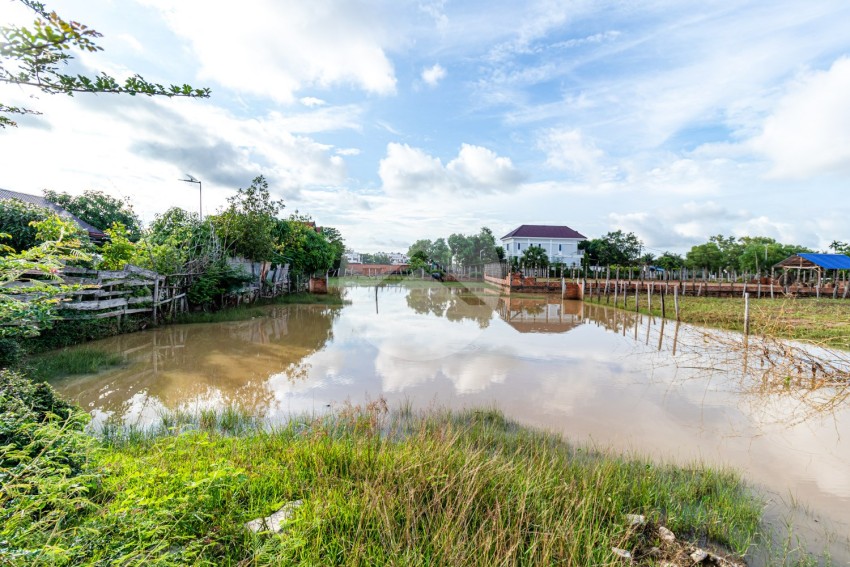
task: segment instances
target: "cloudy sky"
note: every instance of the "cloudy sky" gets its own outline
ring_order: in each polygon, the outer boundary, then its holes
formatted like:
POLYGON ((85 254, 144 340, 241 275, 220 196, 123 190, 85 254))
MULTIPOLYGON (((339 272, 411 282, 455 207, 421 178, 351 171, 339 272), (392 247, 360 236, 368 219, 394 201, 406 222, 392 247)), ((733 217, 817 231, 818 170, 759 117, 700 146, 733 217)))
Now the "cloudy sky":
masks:
MULTIPOLYGON (((359 251, 405 250, 412 241, 491 227, 498 237, 521 224, 566 224, 592 238, 617 229, 637 232, 652 252, 682 251, 714 234, 763 235, 824 250, 832 240, 850 240, 850 35, 850 2, 839 1, 561 1, 249 0, 226 3, 192 0, 55 0, 46 6, 101 31, 103 52, 79 55, 71 70, 89 73, 106 71, 122 77, 136 71, 152 81, 211 87, 209 100, 164 99, 105 95, 52 96, 0 85, 2 103, 23 103, 44 113, 20 120, 20 128, 0 131, 0 187, 34 194, 46 188, 75 193, 91 188, 131 198, 145 222, 172 205, 198 210, 197 186, 177 181, 188 172, 203 181, 204 214, 214 213, 236 189, 262 173, 287 206, 340 229, 351 247, 359 251)), ((0 22, 27 22, 33 17, 15 1, 0 0, 0 22)))

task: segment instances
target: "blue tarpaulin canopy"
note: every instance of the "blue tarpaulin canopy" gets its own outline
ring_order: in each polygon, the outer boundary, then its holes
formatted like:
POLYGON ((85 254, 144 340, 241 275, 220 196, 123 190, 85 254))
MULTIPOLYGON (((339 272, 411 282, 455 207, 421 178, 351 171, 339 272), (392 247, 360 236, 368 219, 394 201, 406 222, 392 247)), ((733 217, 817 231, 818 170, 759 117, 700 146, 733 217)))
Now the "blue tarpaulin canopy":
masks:
POLYGON ((788 258, 777 264, 775 267, 813 269, 817 268, 828 269, 850 269, 850 257, 843 254, 828 254, 806 253, 799 253, 788 258))

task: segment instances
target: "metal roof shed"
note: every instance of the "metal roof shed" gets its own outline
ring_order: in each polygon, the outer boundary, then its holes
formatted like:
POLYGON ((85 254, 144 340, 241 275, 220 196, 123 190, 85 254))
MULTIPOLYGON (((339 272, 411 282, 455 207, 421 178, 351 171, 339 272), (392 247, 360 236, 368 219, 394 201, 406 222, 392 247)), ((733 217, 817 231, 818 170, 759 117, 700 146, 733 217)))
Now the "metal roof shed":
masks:
POLYGON ((825 270, 850 270, 850 259, 847 255, 841 254, 798 253, 776 264, 774 268, 782 268, 787 274, 787 270, 792 269, 797 269, 798 273, 802 270, 809 270, 817 273, 818 279, 818 285, 820 285, 823 274, 825 270))

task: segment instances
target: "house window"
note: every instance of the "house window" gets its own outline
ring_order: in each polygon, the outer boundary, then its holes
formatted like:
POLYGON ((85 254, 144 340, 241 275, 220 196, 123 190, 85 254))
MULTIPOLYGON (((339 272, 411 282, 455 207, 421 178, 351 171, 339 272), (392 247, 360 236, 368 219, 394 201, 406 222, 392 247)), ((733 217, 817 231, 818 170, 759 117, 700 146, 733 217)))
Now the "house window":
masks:
POLYGON ((558 247, 558 251, 561 252, 562 250, 562 244, 559 244, 558 247))
POLYGON ((517 250, 518 252, 521 248, 521 245, 518 241, 517 243, 517 250))

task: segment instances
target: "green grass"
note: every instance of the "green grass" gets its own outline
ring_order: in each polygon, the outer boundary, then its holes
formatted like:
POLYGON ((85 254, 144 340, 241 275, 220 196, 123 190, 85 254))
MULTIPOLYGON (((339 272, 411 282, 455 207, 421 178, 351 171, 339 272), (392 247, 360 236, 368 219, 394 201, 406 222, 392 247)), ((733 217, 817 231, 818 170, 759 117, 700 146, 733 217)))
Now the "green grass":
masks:
POLYGON ((123 364, 123 358, 120 354, 110 353, 95 349, 69 350, 63 349, 30 358, 26 364, 29 376, 37 380, 49 380, 61 376, 95 373, 102 369, 123 364))
MULTIPOLYGON (((98 441, 72 446, 79 472, 61 474, 55 484, 72 496, 73 504, 64 503, 58 490, 48 491, 43 499, 21 487, 28 483, 45 488, 60 466, 33 465, 57 456, 43 450, 28 463, 49 476, 21 478, 1 491, 0 561, 31 565, 95 564, 218 565, 515 565, 619 565, 610 548, 631 549, 640 564, 654 564, 644 555, 657 541, 649 530, 630 528, 625 514, 642 514, 692 541, 708 541, 741 555, 758 539, 760 504, 735 473, 696 465, 682 468, 570 446, 554 436, 518 426, 493 410, 415 414, 409 409, 389 415, 380 401, 365 408, 347 408, 331 417, 295 420, 273 431, 237 411, 166 416, 152 432, 109 427, 98 441), (250 533, 242 527, 248 520, 268 515, 292 500, 303 500, 280 536, 250 533)), ((72 426, 62 439, 86 436, 72 426)))
POLYGON ((336 305, 342 305, 347 304, 342 295, 333 293, 325 294, 293 293, 284 295, 268 300, 264 300, 250 304, 209 312, 204 311, 185 313, 175 318, 171 323, 176 324, 211 323, 239 321, 273 316, 266 307, 274 305, 297 304, 336 305))
MULTIPOLYGON (((850 349, 850 303, 843 300, 808 298, 787 299, 783 298, 754 298, 750 297, 750 332, 754 334, 806 341, 829 347, 850 349)), ((744 299, 739 297, 722 298, 689 296, 679 296, 681 321, 718 328, 740 331, 744 330, 744 299)), ((666 299, 666 318, 676 318, 673 297, 670 293, 666 299)), ((652 315, 661 315, 661 298, 656 294, 652 299, 652 315)), ((639 305, 642 313, 648 313, 646 293, 641 293, 639 305)), ((635 311, 634 297, 633 293, 627 297, 627 310, 635 311)), ((596 304, 599 299, 587 296, 586 301, 596 304)), ((622 307, 622 296, 619 296, 618 306, 622 307)), ((613 294, 609 299, 613 305, 613 294)), ((605 304, 604 295, 600 303, 605 304)))

